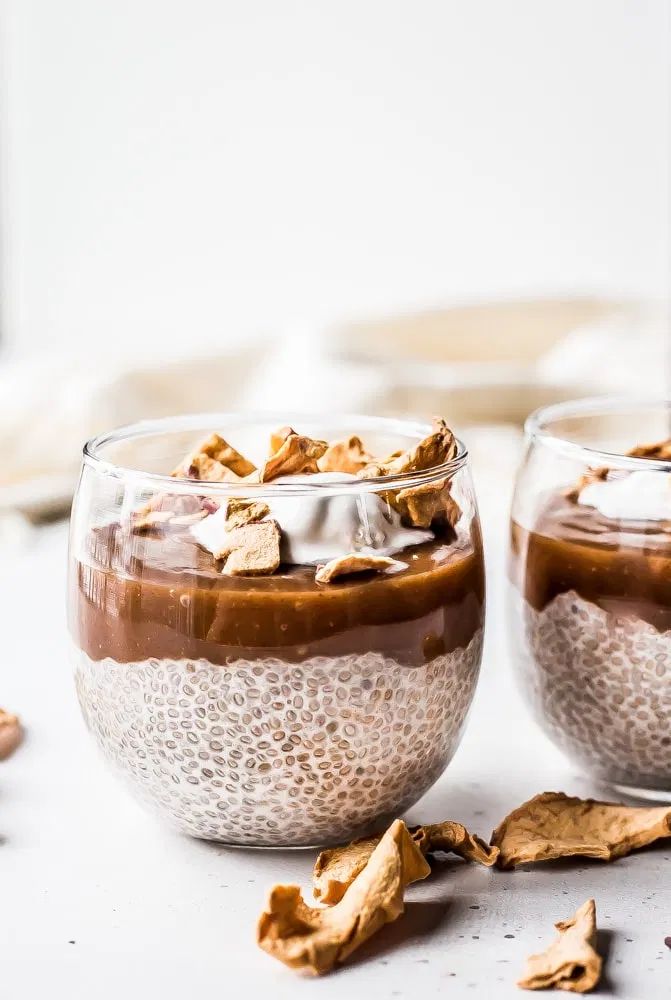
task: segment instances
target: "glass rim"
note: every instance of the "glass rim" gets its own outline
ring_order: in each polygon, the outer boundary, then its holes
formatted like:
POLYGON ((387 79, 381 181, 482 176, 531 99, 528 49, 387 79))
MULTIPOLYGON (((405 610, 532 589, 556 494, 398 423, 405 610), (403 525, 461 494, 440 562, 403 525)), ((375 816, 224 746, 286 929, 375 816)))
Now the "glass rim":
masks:
POLYGON ((549 425, 564 418, 598 416, 648 410, 667 409, 671 418, 671 399, 663 398, 650 399, 640 396, 614 395, 604 395, 574 399, 539 407, 528 416, 524 425, 525 436, 531 441, 538 442, 565 456, 574 458, 592 466, 613 466, 624 469, 671 472, 671 460, 654 459, 634 456, 603 450, 580 444, 552 431, 549 425))
POLYGON ((457 438, 457 455, 449 461, 425 470, 357 480, 323 483, 248 483, 210 482, 173 477, 168 474, 148 472, 119 464, 102 457, 100 450, 109 445, 156 434, 201 429, 236 422, 241 427, 263 422, 283 426, 322 421, 348 425, 342 433, 364 433, 368 430, 382 430, 420 440, 431 432, 431 424, 410 419, 343 414, 275 412, 229 412, 193 413, 138 421, 97 435, 87 440, 82 449, 82 463, 100 474, 122 480, 141 481, 171 493, 220 495, 232 497, 249 496, 319 496, 378 492, 382 490, 397 490, 424 485, 454 474, 467 463, 468 451, 461 438, 457 438))

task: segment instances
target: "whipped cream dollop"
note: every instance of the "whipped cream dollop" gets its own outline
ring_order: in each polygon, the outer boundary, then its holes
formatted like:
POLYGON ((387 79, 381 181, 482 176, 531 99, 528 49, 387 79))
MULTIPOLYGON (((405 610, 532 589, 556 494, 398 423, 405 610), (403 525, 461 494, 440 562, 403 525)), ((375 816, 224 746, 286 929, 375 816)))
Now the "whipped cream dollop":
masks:
POLYGON ((578 497, 579 504, 597 509, 604 517, 614 520, 629 520, 648 521, 671 520, 671 475, 655 471, 631 472, 623 477, 592 482, 583 488, 578 497))
MULTIPOLYGON (((322 496, 316 494, 276 496, 266 500, 270 510, 269 517, 277 521, 281 530, 281 560, 285 564, 306 565, 324 563, 355 551, 390 557, 411 546, 434 539, 433 533, 428 530, 404 527, 398 514, 389 508, 377 494, 361 492, 322 496)), ((198 542, 212 553, 220 551, 226 528, 226 504, 192 527, 190 532, 198 542)), ((358 482, 357 476, 340 473, 317 473, 277 478, 272 483, 296 485, 308 484, 358 482)))

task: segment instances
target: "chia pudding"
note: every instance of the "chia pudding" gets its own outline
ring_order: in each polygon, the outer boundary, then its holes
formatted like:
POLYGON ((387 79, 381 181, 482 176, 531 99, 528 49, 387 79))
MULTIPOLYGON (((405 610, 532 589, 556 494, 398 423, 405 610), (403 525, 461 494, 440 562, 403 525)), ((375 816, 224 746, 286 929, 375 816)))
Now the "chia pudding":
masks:
MULTIPOLYGON (((190 495, 165 493, 139 510, 87 526, 71 558, 70 613, 77 690, 86 723, 103 751, 145 800, 193 836, 242 845, 296 846, 339 841, 365 833, 411 806, 441 774, 457 748, 475 688, 481 657, 484 604, 484 578, 479 528, 456 466, 448 479, 407 499, 389 488, 360 495, 365 468, 343 473, 342 469, 323 473, 319 468, 278 479, 290 489, 267 497, 257 474, 214 479, 214 470, 201 461, 190 495), (258 551, 241 553, 231 540, 240 529, 239 513, 212 483, 244 482, 247 528, 257 528, 258 551), (308 483, 341 489, 340 495, 296 498, 291 491, 308 483), (277 566, 267 554, 278 531, 277 566)), ((391 475, 380 462, 371 468, 371 477, 391 475)), ((183 480, 193 477, 194 463, 185 468, 183 480)))
POLYGON ((661 472, 591 470, 573 490, 554 490, 542 498, 531 530, 512 518, 510 600, 516 627, 510 630, 520 677, 539 723, 560 748, 599 779, 632 790, 666 796, 671 790, 671 476, 661 472))

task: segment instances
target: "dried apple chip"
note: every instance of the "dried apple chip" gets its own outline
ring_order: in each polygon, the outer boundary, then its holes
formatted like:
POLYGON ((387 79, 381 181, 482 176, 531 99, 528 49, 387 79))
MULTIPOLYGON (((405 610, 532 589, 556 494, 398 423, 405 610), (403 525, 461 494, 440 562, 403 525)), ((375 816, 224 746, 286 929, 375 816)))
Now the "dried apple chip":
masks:
MULTIPOLYGON (((626 452, 627 457, 641 458, 660 461, 671 461, 671 438, 662 441, 649 444, 638 445, 626 452)), ((606 480, 611 470, 607 467, 599 467, 597 468, 588 468, 575 484, 566 491, 567 498, 574 502, 578 502, 580 494, 585 487, 595 482, 606 480)))
POLYGON ((382 834, 372 837, 360 839, 349 844, 321 851, 316 860, 313 871, 313 895, 323 903, 331 905, 339 902, 349 887, 368 863, 375 849, 380 842, 382 834))
POLYGON ((140 533, 150 532, 165 526, 175 526, 192 524, 203 518, 207 513, 202 502, 206 498, 201 498, 187 494, 182 495, 167 493, 155 494, 143 507, 130 513, 130 525, 133 531, 140 533))
POLYGON ((202 508, 206 513, 211 514, 216 513, 219 509, 220 505, 219 502, 212 497, 204 496, 200 498, 200 503, 202 508))
MULTIPOLYGON (((449 524, 454 528, 461 514, 460 508, 450 495, 450 479, 444 478, 433 483, 428 483, 396 491, 390 490, 380 494, 401 516, 406 524, 420 528, 449 524)), ((386 477, 437 468, 455 457, 458 447, 456 439, 442 418, 434 418, 431 433, 411 449, 400 453, 395 453, 383 462, 371 462, 358 473, 361 478, 386 477)))
MULTIPOLYGON (((322 851, 317 858, 313 872, 313 889, 315 897, 325 904, 337 903, 344 895, 348 888, 365 866, 380 840, 379 835, 322 851)), ((468 861, 474 861, 491 868, 498 856, 498 849, 487 844, 460 824, 451 821, 411 828, 411 835, 423 855, 439 852, 455 853, 468 861)))
POLYGON ((0 708, 0 760, 3 760, 10 756, 17 748, 21 742, 23 733, 20 721, 18 717, 0 708))
POLYGON ((189 478, 204 482, 238 482, 241 478, 232 470, 223 464, 205 454, 199 454, 192 457, 191 461, 184 474, 189 478))
POLYGON ((131 525, 134 531, 139 533, 148 532, 159 526, 167 523, 171 521, 174 515, 170 510, 153 510, 148 507, 145 507, 131 514, 131 525))
POLYGON ((218 559, 225 559, 223 574, 232 576, 247 575, 271 575, 280 565, 280 531, 277 523, 274 519, 246 524, 226 531, 219 547, 213 554, 218 559))
POLYGON ((569 920, 555 923, 560 936, 543 952, 529 957, 518 986, 531 990, 554 988, 581 993, 589 992, 599 983, 602 967, 602 960, 596 950, 596 909, 594 899, 588 899, 569 920))
POLYGON ((519 864, 545 861, 576 855, 611 861, 650 844, 659 839, 671 837, 671 807, 635 807, 568 796, 562 793, 547 792, 536 796, 512 812, 492 833, 491 843, 500 849, 498 864, 500 868, 511 868, 519 864))
POLYGON ((211 458, 224 466, 237 476, 242 478, 251 475, 256 469, 255 465, 247 459, 219 435, 214 433, 198 447, 197 452, 211 458))
POLYGON ((271 890, 266 910, 260 917, 257 928, 257 940, 261 948, 290 967, 313 974, 323 974, 342 962, 386 923, 396 920, 404 911, 404 891, 407 885, 429 875, 430 869, 403 822, 397 819, 385 833, 343 898, 335 906, 322 908, 310 907, 305 903, 297 886, 277 886, 271 890))
POLYGON ((461 516, 461 509, 451 496, 449 492, 449 480, 443 479, 436 482, 429 483, 399 491, 394 498, 393 505, 404 521, 414 527, 427 528, 439 523, 444 525, 448 524, 454 527, 461 516))
POLYGON ((439 823, 426 825, 413 828, 412 833, 413 837, 424 854, 439 852, 455 853, 467 861, 473 861, 487 867, 492 867, 495 863, 499 854, 498 848, 487 843, 481 838, 469 832, 462 824, 452 821, 446 821, 439 823))
POLYGON ((275 444, 281 439, 279 447, 266 462, 261 473, 261 482, 267 482, 281 476, 318 473, 318 461, 328 449, 328 443, 294 433, 291 428, 285 428, 271 436, 271 444, 275 444), (284 438, 280 438, 285 431, 289 431, 284 438))
POLYGON ((205 508, 201 508, 200 510, 185 514, 175 514, 168 523, 172 526, 190 526, 195 524, 204 519, 208 514, 208 510, 205 508))
POLYGON ((267 516, 270 512, 268 505, 261 501, 239 499, 235 498, 228 499, 226 514, 226 527, 228 530, 261 520, 267 516))
POLYGON ((296 434, 295 430, 290 426, 287 425, 272 432, 270 438, 270 455, 274 455, 279 450, 281 446, 288 437, 296 434))
POLYGON ((393 567, 397 569, 407 568, 407 564, 389 557, 379 556, 362 553, 351 553, 346 555, 337 557, 316 569, 315 578, 317 583, 327 584, 341 576, 356 574, 366 572, 381 572, 393 567))
POLYGON ((645 458, 653 460, 663 461, 667 461, 671 460, 671 438, 663 441, 649 444, 638 445, 627 452, 628 456, 633 457, 645 458))
POLYGON ((158 510, 146 507, 131 514, 131 528, 138 533, 147 533, 162 527, 170 527, 189 526, 195 524, 207 516, 207 509, 201 509, 186 513, 176 513, 169 510, 158 510))
POLYGON ((338 472, 355 475, 373 461, 373 457, 366 451, 360 438, 353 434, 347 439, 330 443, 327 449, 318 462, 319 472, 338 472))
POLYGON ((458 445, 455 437, 442 418, 434 418, 431 433, 410 449, 394 456, 382 463, 374 462, 365 467, 358 475, 362 478, 369 478, 381 476, 389 476, 411 472, 430 470, 449 461, 456 456, 458 445))
POLYGON ((593 483, 606 480, 609 472, 608 468, 603 467, 597 468, 588 468, 577 481, 574 485, 567 490, 566 495, 567 499, 577 503, 581 492, 587 486, 593 483))
POLYGON ((225 481, 233 481, 250 476, 257 468, 218 434, 213 433, 182 461, 178 467, 170 474, 175 477, 186 477, 210 482, 225 481))

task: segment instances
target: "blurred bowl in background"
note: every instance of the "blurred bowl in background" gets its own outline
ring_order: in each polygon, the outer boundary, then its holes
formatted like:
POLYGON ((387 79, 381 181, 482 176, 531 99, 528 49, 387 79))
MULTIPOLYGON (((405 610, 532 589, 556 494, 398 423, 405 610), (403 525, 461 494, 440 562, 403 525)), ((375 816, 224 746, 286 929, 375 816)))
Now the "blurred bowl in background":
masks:
POLYGON ((644 390, 663 394, 667 385, 668 313, 663 304, 631 302, 593 298, 546 298, 467 305, 350 324, 331 331, 329 347, 333 355, 358 368, 373 368, 377 379, 384 374, 377 402, 379 413, 445 412, 456 426, 486 423, 507 423, 521 426, 528 414, 536 407, 582 394, 644 390))
POLYGON ((383 355, 390 361, 412 359, 419 362, 471 362, 484 359, 494 364, 532 362, 552 347, 567 333, 579 327, 600 321, 623 308, 622 303, 591 298, 561 299, 544 299, 488 302, 406 314, 367 322, 355 322, 338 330, 343 350, 351 356, 376 359, 383 355))

